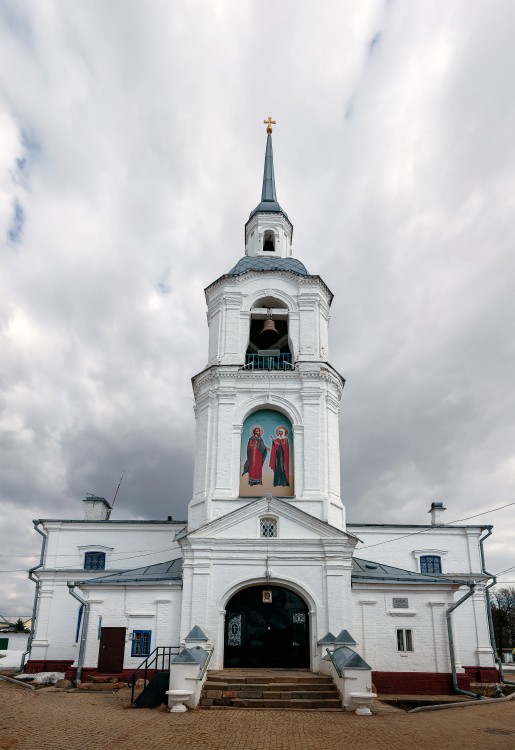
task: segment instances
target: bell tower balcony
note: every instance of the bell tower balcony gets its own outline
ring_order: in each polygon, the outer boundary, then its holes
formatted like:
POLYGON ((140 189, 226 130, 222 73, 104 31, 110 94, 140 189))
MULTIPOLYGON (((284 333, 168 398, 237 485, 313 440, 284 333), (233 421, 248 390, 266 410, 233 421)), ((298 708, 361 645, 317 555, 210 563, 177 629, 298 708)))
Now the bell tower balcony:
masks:
POLYGON ((292 355, 289 353, 282 353, 275 350, 258 350, 258 353, 247 353, 245 357, 245 364, 242 369, 249 371, 257 370, 290 371, 296 369, 292 362, 292 355))

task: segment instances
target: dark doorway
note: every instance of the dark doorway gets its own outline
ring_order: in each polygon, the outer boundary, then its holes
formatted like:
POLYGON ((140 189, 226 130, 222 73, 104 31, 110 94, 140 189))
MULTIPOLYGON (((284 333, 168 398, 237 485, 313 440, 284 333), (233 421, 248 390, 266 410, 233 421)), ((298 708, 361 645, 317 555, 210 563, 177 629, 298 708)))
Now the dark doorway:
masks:
POLYGON ((261 585, 245 589, 234 595, 227 604, 226 613, 224 659, 224 667, 275 668, 309 668, 309 617, 307 604, 294 592, 282 587, 271 585, 261 585))
POLYGON ((102 627, 99 648, 98 667, 97 665, 98 672, 107 673, 114 673, 121 672, 123 668, 125 646, 126 628, 106 627, 102 627))

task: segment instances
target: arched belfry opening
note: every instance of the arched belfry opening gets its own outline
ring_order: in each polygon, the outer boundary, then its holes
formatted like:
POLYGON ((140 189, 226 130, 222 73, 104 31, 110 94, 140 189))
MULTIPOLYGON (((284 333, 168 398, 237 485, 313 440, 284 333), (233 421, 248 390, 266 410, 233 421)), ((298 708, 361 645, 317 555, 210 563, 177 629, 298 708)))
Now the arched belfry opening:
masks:
POLYGON ((275 236, 273 230, 265 230, 263 238, 263 252, 275 252, 275 236))
POLYGON ((252 369, 291 369, 292 361, 288 325, 288 308, 284 302, 272 296, 267 296, 256 301, 251 309, 249 339, 246 354, 246 366, 252 369))
POLYGON ((262 584, 240 590, 229 601, 226 606, 224 652, 224 667, 235 668, 310 668, 309 648, 309 607, 299 594, 282 586, 271 584, 262 584))

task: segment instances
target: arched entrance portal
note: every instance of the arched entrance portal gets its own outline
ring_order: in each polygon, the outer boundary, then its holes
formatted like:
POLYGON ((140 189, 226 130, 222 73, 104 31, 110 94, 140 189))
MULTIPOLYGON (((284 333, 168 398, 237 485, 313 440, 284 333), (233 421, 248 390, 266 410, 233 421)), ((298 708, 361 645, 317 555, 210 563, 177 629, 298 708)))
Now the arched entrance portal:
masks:
POLYGON ((271 668, 309 668, 309 623, 308 606, 301 597, 292 591, 283 587, 272 585, 260 585, 241 590, 230 599, 226 607, 224 660, 224 667, 271 668))

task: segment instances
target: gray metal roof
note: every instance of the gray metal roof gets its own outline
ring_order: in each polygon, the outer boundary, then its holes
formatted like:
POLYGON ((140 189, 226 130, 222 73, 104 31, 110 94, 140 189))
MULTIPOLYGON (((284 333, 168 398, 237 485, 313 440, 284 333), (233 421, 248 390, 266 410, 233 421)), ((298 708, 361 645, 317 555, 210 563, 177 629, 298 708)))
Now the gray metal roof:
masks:
POLYGON ((342 629, 336 638, 335 637, 334 643, 348 646, 357 645, 356 641, 352 637, 346 629, 342 629))
POLYGON ((335 636, 329 631, 323 638, 317 641, 317 645, 334 644, 335 642, 335 636))
MULTIPOLYGON (((342 646, 332 651, 332 661, 337 665, 339 669, 359 669, 370 670, 371 668, 360 655, 347 646, 342 646)), ((325 660, 330 660, 330 657, 327 655, 322 658, 325 660)))
POLYGON ((182 581, 182 558, 178 558, 174 560, 116 573, 78 582, 76 583, 81 586, 90 585, 111 585, 115 584, 120 585, 133 584, 144 585, 170 581, 178 582, 182 581))
POLYGON ((261 201, 258 205, 250 214, 249 219, 257 213, 268 212, 281 213, 287 218, 286 214, 280 206, 277 200, 274 171, 272 143, 272 137, 268 133, 266 145, 261 201))
POLYGON ((199 646, 189 648, 184 648, 171 662, 171 664, 196 664, 203 666, 209 654, 209 652, 199 646))
POLYGON ((352 582, 385 583, 409 583, 418 584, 422 583, 447 585, 452 584, 464 585, 466 582, 462 580, 450 579, 440 575, 433 576, 390 566, 382 563, 360 559, 353 556, 352 561, 352 582))
POLYGON ((310 276, 305 266, 298 260, 294 258, 276 258, 261 256, 252 257, 248 256, 244 256, 237 263, 226 275, 229 276, 235 276, 243 274, 250 271, 288 271, 306 277, 310 276))
POLYGON ((190 631, 184 640, 187 641, 208 641, 207 637, 199 626, 195 625, 190 631))

